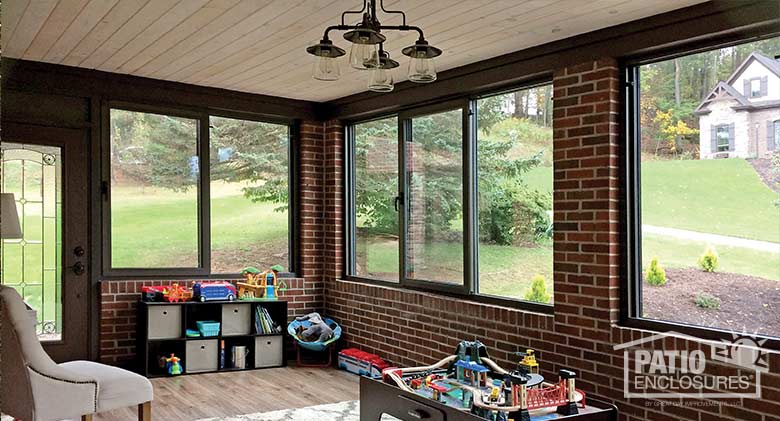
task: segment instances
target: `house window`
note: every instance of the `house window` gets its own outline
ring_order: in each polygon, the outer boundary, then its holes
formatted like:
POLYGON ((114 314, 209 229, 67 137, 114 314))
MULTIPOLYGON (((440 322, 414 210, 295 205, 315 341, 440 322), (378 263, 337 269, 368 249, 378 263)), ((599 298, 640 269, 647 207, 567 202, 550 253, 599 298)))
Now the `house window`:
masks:
MULTIPOLYGON (((743 138, 735 138, 733 120, 720 111, 703 114, 689 111, 701 102, 700 93, 712 91, 720 81, 698 77, 701 62, 717 68, 722 81, 732 79, 743 63, 731 61, 728 48, 677 57, 680 97, 675 99, 675 87, 667 81, 675 79, 675 64, 672 60, 641 63, 626 69, 626 77, 633 85, 626 100, 630 125, 628 145, 626 232, 628 251, 625 264, 629 279, 624 316, 627 324, 641 327, 703 335, 728 337, 732 331, 756 333, 767 336, 780 336, 780 327, 771 297, 780 285, 780 218, 778 214, 777 193, 765 179, 764 170, 749 159, 731 155, 728 159, 710 159, 710 152, 744 149, 738 144, 743 138), (699 133, 697 127, 705 127, 706 133, 699 133), (700 126, 699 119, 709 122, 700 126)), ((730 47, 771 56, 776 38, 730 47)))
POLYGON ((762 95, 761 83, 761 79, 755 78, 750 80, 750 97, 761 97, 762 95))
POLYGON ((290 134, 288 125, 210 116, 210 197, 211 273, 238 273, 248 265, 266 268, 280 263, 286 270, 289 263, 289 148, 290 134))
POLYGON ((729 151, 730 141, 730 133, 729 126, 717 126, 716 129, 716 144, 717 148, 716 148, 718 152, 729 151))
POLYGON ((394 283, 405 287, 461 294, 479 300, 509 300, 547 305, 552 303, 552 85, 546 84, 516 91, 406 111, 397 116, 356 123, 347 127, 347 190, 348 226, 346 275, 355 279, 394 283))
POLYGON ((112 268, 197 268, 200 261, 199 220, 200 156, 198 149, 199 139, 199 119, 112 108, 110 115, 110 264, 112 268))
POLYGON ((268 267, 279 263, 287 270, 290 263, 289 197, 290 159, 290 129, 288 125, 238 119, 172 110, 163 111, 123 104, 108 108, 108 163, 105 180, 107 204, 104 208, 105 227, 104 234, 110 246, 104 253, 104 273, 107 277, 132 275, 167 276, 203 276, 213 274, 237 274, 246 266, 268 267))

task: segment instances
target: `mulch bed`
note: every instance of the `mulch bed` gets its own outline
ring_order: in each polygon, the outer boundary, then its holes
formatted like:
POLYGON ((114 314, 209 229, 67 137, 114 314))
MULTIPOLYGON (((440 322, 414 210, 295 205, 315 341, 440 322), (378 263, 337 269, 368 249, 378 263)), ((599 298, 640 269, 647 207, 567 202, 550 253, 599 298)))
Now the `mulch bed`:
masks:
POLYGON ((680 322, 703 326, 714 327, 744 332, 780 336, 780 282, 757 277, 731 273, 709 273, 693 268, 685 269, 666 269, 667 284, 661 287, 654 287, 643 283, 643 313, 646 318, 680 322), (693 299, 701 292, 710 294, 721 299, 720 309, 703 309, 696 306, 693 299))
POLYGON ((772 170, 770 159, 764 158, 759 159, 752 159, 748 160, 763 182, 771 189, 777 192, 780 192, 780 172, 772 170))

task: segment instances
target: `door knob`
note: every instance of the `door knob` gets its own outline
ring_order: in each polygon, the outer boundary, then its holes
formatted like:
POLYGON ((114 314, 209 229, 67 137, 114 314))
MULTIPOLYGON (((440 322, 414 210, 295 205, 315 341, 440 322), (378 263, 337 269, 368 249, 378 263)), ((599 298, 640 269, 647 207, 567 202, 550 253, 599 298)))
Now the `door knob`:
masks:
POLYGON ((85 250, 83 247, 79 246, 78 246, 74 248, 73 252, 75 256, 80 257, 84 256, 85 254, 85 250))

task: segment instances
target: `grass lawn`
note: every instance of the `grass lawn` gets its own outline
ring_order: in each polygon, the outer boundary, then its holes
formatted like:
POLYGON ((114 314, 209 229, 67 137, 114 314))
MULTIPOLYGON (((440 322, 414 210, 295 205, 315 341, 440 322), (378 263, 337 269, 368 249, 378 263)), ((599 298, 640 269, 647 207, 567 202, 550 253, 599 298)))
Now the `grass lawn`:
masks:
MULTIPOLYGON (((114 187, 112 194, 112 260, 115 267, 158 267, 197 266, 197 221, 195 192, 178 193, 162 189, 123 187, 114 187)), ((287 212, 274 212, 277 205, 268 203, 254 203, 243 197, 240 184, 213 183, 211 211, 212 231, 212 251, 247 248, 256 243, 278 243, 287 239, 287 212)))
POLYGON ((780 196, 768 188, 760 179, 749 163, 742 159, 722 159, 718 160, 693 160, 655 161, 643 163, 642 174, 642 223, 652 225, 775 242, 780 242, 780 209, 772 204, 780 196))
MULTIPOLYGON (((716 246, 715 248, 719 256, 719 267, 716 271, 738 273, 762 277, 767 279, 780 281, 780 253, 772 253, 738 247, 716 246)), ((688 241, 648 234, 643 237, 642 247, 643 261, 643 269, 646 269, 652 257, 658 257, 661 265, 665 267, 674 268, 698 267, 697 261, 708 245, 704 242, 688 241)))

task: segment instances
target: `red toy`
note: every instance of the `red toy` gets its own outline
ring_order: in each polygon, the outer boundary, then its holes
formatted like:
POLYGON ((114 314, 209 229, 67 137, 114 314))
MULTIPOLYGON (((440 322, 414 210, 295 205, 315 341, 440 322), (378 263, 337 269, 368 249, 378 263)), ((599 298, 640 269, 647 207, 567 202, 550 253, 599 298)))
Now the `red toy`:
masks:
POLYGON ((349 348, 339 352, 338 363, 339 368, 344 369, 352 373, 362 375, 366 375, 373 378, 380 378, 383 370, 389 367, 389 364, 382 359, 377 355, 362 351, 356 348, 349 348))

